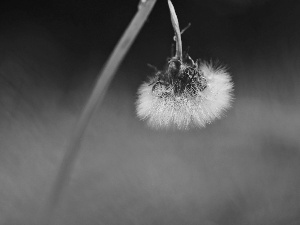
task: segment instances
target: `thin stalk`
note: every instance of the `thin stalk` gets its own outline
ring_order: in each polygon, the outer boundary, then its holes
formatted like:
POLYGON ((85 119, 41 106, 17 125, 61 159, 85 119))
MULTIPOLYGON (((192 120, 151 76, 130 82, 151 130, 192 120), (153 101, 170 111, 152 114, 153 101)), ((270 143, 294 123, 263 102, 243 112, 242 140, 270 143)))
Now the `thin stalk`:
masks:
POLYGON ((182 46, 181 33, 179 25, 179 22, 173 5, 171 1, 169 0, 168 1, 168 2, 171 18, 172 25, 175 33, 176 49, 176 53, 174 57, 176 59, 182 62, 182 46))
POLYGON ((58 171, 58 173, 53 186, 50 191, 50 194, 47 200, 45 209, 39 224, 49 225, 53 222, 56 208, 58 208, 64 190, 68 184, 70 177, 72 171, 79 152, 82 139, 89 121, 95 109, 101 102, 115 73, 145 22, 149 15, 156 1, 157 0, 141 0, 137 12, 113 51, 103 69, 99 74, 97 82, 84 108, 83 109, 71 135, 70 141, 58 171))

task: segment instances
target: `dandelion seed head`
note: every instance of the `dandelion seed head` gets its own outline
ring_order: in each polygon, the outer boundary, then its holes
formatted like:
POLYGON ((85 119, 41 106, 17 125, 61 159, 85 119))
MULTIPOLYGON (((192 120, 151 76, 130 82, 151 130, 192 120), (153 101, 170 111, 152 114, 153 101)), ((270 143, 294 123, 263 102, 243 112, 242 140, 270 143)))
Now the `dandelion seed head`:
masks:
POLYGON ((174 127, 180 129, 187 129, 191 127, 204 127, 216 119, 221 117, 226 110, 230 107, 232 100, 232 96, 233 84, 230 76, 223 67, 214 67, 212 63, 202 62, 198 61, 194 62, 187 54, 182 62, 170 60, 167 64, 165 71, 159 71, 149 81, 142 84, 138 91, 138 98, 136 103, 137 107, 137 114, 140 119, 145 120, 150 127, 157 128, 169 128, 174 127))

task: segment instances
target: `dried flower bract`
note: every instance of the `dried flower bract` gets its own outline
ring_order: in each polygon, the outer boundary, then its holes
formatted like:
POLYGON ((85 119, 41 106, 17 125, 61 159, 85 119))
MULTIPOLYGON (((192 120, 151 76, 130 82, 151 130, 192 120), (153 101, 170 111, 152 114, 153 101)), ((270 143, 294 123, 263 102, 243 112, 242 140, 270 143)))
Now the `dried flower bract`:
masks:
POLYGON ((194 126, 203 127, 217 118, 221 117, 224 111, 230 107, 232 99, 232 91, 233 85, 229 74, 221 67, 214 68, 211 63, 197 61, 195 64, 188 64, 184 63, 180 65, 179 74, 174 73, 174 62, 169 63, 166 71, 158 71, 155 76, 148 82, 143 83, 138 91, 137 110, 138 117, 147 121, 148 125, 154 128, 175 127, 179 129, 187 129, 194 126))

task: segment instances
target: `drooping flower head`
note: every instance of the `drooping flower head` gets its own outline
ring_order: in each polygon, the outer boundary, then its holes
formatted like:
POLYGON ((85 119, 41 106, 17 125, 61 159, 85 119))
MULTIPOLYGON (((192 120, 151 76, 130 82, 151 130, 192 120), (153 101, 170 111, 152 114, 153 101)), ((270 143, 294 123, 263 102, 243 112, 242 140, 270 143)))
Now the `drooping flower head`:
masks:
POLYGON ((198 59, 195 63, 188 54, 182 55, 181 41, 178 22, 172 3, 168 0, 171 13, 172 23, 175 31, 176 43, 176 55, 169 60, 164 70, 156 72, 153 78, 141 85, 138 91, 137 110, 137 114, 140 119, 146 120, 149 126, 155 128, 165 128, 174 127, 180 129, 187 129, 191 127, 203 127, 222 115, 230 106, 232 101, 232 96, 233 84, 230 76, 226 71, 224 67, 218 66, 214 67, 213 63, 202 62, 198 59))
POLYGON ((230 76, 225 69, 219 66, 215 68, 211 63, 196 61, 194 63, 188 55, 184 64, 177 61, 170 61, 165 71, 158 71, 153 78, 141 85, 138 91, 137 110, 137 114, 140 119, 147 120, 148 125, 155 128, 174 127, 181 129, 187 129, 192 126, 203 127, 217 118, 221 117, 225 110, 231 106, 233 84, 230 76))

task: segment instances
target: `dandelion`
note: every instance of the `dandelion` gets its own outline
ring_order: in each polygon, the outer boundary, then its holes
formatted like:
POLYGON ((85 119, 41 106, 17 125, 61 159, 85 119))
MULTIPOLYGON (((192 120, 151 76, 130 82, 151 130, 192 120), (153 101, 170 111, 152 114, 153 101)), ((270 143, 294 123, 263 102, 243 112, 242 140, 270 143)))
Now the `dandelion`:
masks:
POLYGON ((140 119, 146 120, 149 126, 155 128, 164 128, 175 127, 179 129, 187 129, 191 127, 204 127, 216 119, 221 117, 226 110, 231 106, 232 98, 233 84, 229 74, 223 66, 214 66, 213 63, 209 63, 199 60, 194 61, 187 53, 183 55, 182 52, 181 33, 179 29, 179 25, 175 10, 170 0, 168 0, 172 24, 175 32, 176 50, 175 56, 168 60, 166 67, 163 71, 156 71, 155 76, 148 81, 142 84, 138 91, 138 99, 136 103, 137 107, 137 114, 140 119))

